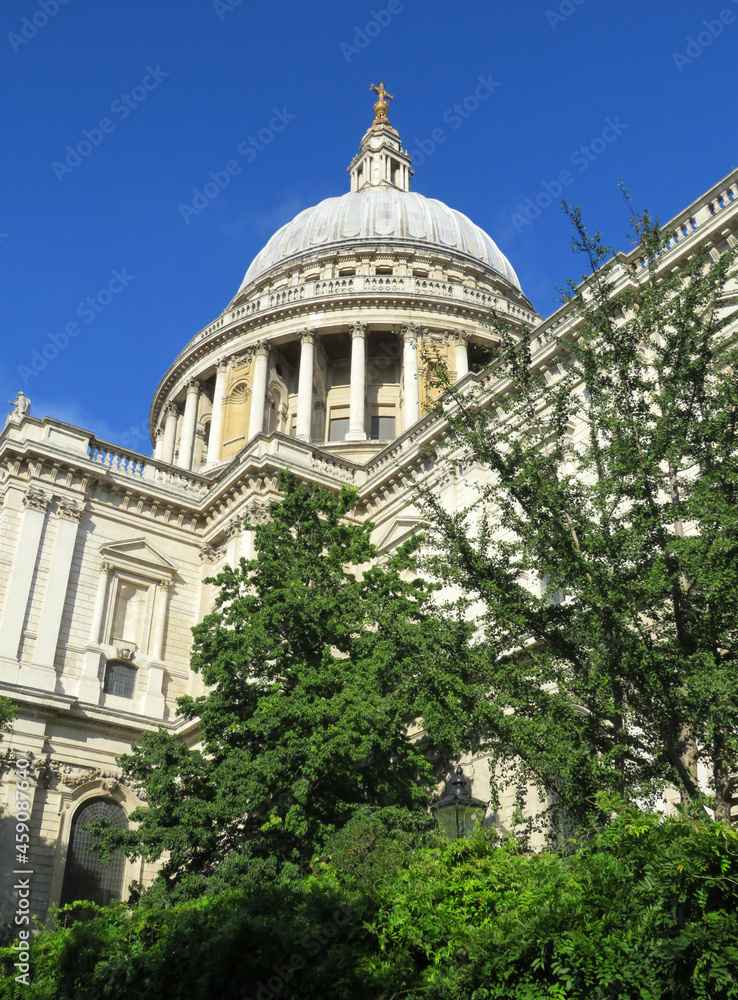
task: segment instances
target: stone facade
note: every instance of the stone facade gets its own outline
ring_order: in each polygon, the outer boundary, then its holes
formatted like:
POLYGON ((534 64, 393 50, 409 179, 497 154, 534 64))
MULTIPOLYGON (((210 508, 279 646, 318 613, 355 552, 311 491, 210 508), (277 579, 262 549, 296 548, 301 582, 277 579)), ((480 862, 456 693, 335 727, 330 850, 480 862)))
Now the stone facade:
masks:
MULTIPOLYGON (((128 814, 141 802, 141 791, 121 783, 114 759, 143 733, 162 726, 193 743, 197 728, 176 718, 176 697, 202 693, 201 679, 189 670, 190 630, 212 606, 213 592, 203 581, 225 563, 253 554, 253 539, 242 520, 261 514, 276 495, 277 474, 288 467, 306 481, 334 489, 347 482, 359 490, 358 517, 372 520, 379 553, 386 554, 418 528, 420 518, 409 493, 417 479, 434 488, 450 510, 470 502, 478 469, 454 470, 429 456, 444 434, 443 421, 423 411, 432 394, 425 381, 420 345, 434 345, 458 380, 474 381, 492 393, 497 386, 481 361, 497 342, 486 321, 492 309, 514 326, 534 325, 534 366, 555 379, 559 360, 552 337, 577 334, 566 307, 543 321, 523 295, 512 268, 485 234, 457 212, 410 192, 410 162, 389 122, 380 113, 351 165, 351 193, 308 210, 274 236, 254 262, 234 299, 216 320, 192 338, 162 379, 150 408, 154 458, 127 451, 56 420, 34 418, 23 396, 0 436, 0 691, 18 704, 18 719, 0 746, 2 826, 0 830, 0 901, 3 921, 15 909, 13 849, 17 761, 29 760, 31 906, 39 917, 62 898, 73 820, 85 803, 109 800, 128 814)), ((672 220, 678 235, 661 264, 676 269, 700 246, 719 253, 738 238, 738 170, 672 220)), ((484 797, 488 780, 484 761, 469 761, 475 794, 484 797)), ((621 259, 621 285, 642 265, 637 250, 621 259)), ((140 863, 126 866, 123 883, 152 876, 140 863)))

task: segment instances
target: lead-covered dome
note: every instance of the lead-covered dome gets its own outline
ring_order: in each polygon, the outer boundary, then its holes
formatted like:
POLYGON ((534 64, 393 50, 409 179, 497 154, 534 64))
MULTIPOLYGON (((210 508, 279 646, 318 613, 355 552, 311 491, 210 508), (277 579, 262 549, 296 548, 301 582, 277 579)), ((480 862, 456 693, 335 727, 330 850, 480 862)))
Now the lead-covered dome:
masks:
POLYGON ((520 286, 513 268, 488 234, 461 213, 434 199, 412 192, 389 187, 368 187, 364 190, 329 198, 302 212, 274 234, 249 267, 238 293, 273 268, 311 251, 349 244, 356 241, 380 243, 407 244, 416 248, 431 245, 458 253, 489 266, 519 290, 520 286))

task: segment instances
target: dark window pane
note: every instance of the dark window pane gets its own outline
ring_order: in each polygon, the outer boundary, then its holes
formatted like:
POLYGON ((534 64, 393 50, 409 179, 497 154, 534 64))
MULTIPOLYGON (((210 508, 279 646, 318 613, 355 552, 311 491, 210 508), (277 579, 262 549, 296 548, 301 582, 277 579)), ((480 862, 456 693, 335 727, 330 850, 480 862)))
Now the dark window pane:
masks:
POLYGON ((79 900, 88 900, 103 906, 122 897, 125 869, 125 856, 119 851, 113 852, 108 866, 101 865, 98 855, 88 850, 95 840, 82 827, 96 819, 105 819, 118 828, 124 828, 126 824, 125 812, 119 805, 106 799, 93 799, 84 804, 74 816, 61 897, 61 906, 79 900))
POLYGON ((343 441, 349 428, 349 417, 344 418, 332 418, 330 422, 330 441, 343 441))
POLYGON ((388 416, 372 416, 371 421, 370 438, 373 440, 392 440, 395 436, 395 418, 388 416))
POLYGON ((104 691, 116 696, 131 699, 134 694, 137 669, 126 663, 119 661, 110 661, 106 664, 104 686, 104 691))

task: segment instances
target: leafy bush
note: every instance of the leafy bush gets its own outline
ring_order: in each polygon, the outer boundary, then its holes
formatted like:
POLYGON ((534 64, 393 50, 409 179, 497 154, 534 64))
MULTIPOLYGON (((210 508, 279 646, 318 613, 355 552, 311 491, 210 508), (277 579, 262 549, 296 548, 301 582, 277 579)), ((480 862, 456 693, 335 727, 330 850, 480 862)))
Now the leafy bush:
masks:
POLYGON ((291 885, 271 885, 182 903, 165 909, 112 907, 70 927, 39 934, 31 946, 32 985, 15 984, 10 949, 2 952, 7 964, 0 997, 29 1000, 154 1000, 273 1000, 384 1000, 407 995, 430 1000, 535 1000, 554 997, 563 1000, 738 998, 738 835, 725 825, 629 811, 564 853, 525 854, 512 840, 501 843, 486 833, 459 844, 416 844, 423 831, 392 829, 390 815, 366 813, 334 839, 309 876, 291 885))

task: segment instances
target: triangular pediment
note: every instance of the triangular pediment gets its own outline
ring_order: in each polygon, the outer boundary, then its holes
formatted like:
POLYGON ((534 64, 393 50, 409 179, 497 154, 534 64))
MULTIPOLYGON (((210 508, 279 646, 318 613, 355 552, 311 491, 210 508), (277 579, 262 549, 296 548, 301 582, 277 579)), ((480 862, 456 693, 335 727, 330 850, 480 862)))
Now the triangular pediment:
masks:
POLYGON ((159 549, 142 536, 120 542, 107 544, 101 547, 100 556, 116 565, 151 575, 159 575, 174 576, 177 571, 176 565, 159 549))
POLYGON ((376 542, 379 552, 395 549, 405 541, 423 529, 428 522, 420 515, 408 515, 395 518, 387 526, 376 542))

